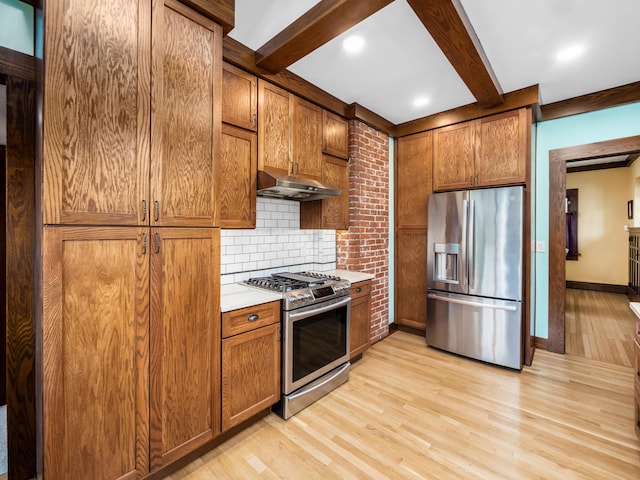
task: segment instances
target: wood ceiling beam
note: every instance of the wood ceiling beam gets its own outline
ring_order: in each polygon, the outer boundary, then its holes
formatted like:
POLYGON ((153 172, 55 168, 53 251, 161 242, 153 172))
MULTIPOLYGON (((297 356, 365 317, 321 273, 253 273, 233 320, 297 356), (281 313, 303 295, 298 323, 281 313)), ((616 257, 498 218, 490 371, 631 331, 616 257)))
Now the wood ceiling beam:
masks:
POLYGON ((483 106, 496 106, 503 102, 501 89, 472 26, 458 0, 408 0, 409 4, 465 84, 474 96, 479 104, 483 106))
POLYGON ((392 0, 322 0, 257 50, 255 58, 256 64, 272 73, 276 73, 281 71, 368 17, 394 1, 392 0))

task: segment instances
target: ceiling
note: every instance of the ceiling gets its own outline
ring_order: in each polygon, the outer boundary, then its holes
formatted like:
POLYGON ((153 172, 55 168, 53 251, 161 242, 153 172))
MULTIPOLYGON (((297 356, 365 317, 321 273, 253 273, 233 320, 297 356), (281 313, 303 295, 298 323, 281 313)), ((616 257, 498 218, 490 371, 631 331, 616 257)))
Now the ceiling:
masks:
MULTIPOLYGON (((539 84, 540 105, 547 104, 640 81, 640 0, 452 0, 462 20, 500 94, 539 84), (562 62, 556 58, 560 50, 577 46, 582 52, 575 58, 562 62)), ((394 0, 371 15, 292 64, 287 69, 348 104, 357 103, 393 123, 398 124, 476 102, 476 98, 462 79, 406 0, 394 0), (354 33, 364 38, 364 47, 359 54, 348 54, 342 47, 343 40, 354 33), (414 100, 424 98, 427 102, 416 107, 414 100)), ((317 4, 318 0, 235 0, 235 27, 228 36, 256 51, 295 20, 317 4)), ((413 5, 428 5, 433 0, 410 0, 413 5)))

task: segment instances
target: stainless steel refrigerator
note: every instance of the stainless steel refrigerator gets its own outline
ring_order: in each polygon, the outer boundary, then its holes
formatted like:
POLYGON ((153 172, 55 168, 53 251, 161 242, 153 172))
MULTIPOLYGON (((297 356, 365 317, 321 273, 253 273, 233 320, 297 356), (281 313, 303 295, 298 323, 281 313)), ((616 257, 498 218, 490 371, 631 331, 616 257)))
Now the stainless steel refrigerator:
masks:
POLYGON ((503 187, 495 188, 430 194, 428 201, 427 311, 426 340, 428 345, 471 358, 515 369, 522 369, 522 335, 524 191, 523 187, 503 187))

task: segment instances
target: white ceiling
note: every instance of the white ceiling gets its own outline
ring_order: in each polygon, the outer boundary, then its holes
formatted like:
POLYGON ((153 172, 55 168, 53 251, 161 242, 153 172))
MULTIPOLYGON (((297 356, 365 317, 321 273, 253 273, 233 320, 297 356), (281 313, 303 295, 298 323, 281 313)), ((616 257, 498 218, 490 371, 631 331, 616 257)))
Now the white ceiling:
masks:
MULTIPOLYGON (((640 0, 459 0, 475 31, 503 93, 539 83, 541 105, 638 81, 640 77, 640 0), (581 56, 565 63, 558 62, 555 57, 558 51, 573 45, 582 45, 584 52, 581 56)), ((396 124, 476 102, 473 96, 455 72, 405 0, 395 0, 391 4, 292 65, 289 70, 348 104, 355 102, 396 124), (362 35, 367 43, 359 55, 347 54, 342 48, 342 39, 354 33, 362 35), (415 108, 412 101, 419 96, 429 97, 429 104, 415 108)), ((236 10, 235 27, 229 35, 255 51, 315 4, 318 0, 235 0, 236 10)))

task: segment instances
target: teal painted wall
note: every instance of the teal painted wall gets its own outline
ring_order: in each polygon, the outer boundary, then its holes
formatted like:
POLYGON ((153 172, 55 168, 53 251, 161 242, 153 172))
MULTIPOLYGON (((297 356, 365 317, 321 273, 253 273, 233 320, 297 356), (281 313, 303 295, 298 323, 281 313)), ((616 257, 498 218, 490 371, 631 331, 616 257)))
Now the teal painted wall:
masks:
POLYGON ((534 295, 535 313, 535 336, 548 339, 548 289, 549 267, 548 247, 549 235, 549 150, 640 135, 640 103, 631 104, 539 123, 537 127, 535 161, 535 240, 544 241, 545 251, 534 253, 535 285, 534 295))
POLYGON ((28 55, 34 55, 34 7, 16 0, 0 0, 0 46, 21 52, 28 55))

